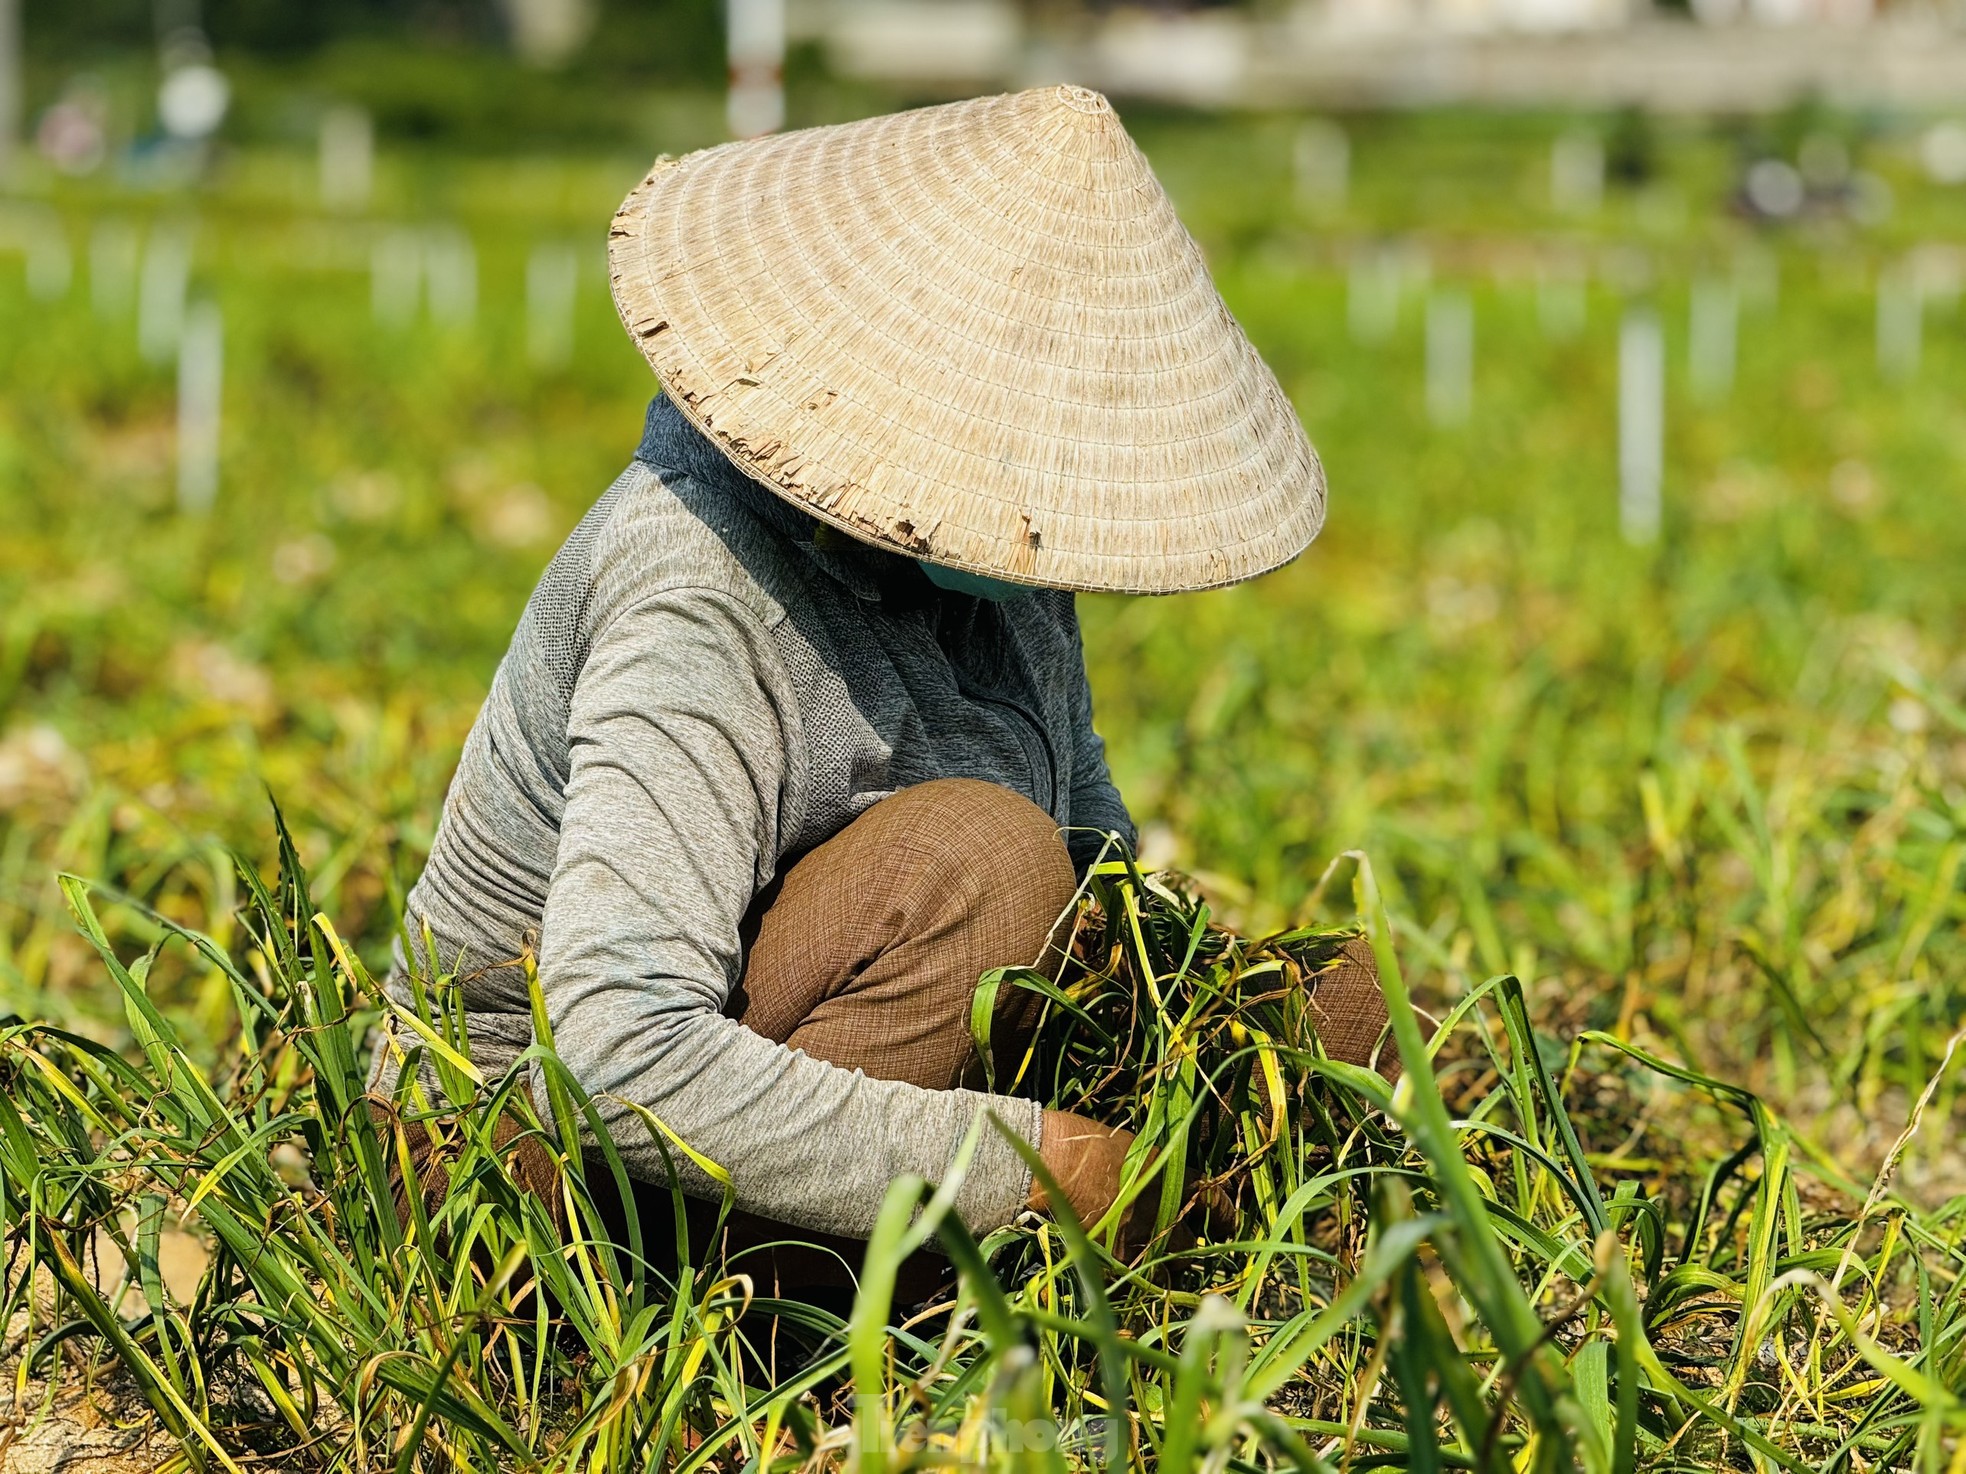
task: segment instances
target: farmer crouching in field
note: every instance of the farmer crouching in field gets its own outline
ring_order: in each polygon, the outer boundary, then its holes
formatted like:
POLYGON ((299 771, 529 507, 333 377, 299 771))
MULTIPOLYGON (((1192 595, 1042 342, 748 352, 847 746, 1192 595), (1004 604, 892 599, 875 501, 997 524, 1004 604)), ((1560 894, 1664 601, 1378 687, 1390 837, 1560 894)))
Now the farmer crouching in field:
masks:
MULTIPOLYGON (((731 1175, 742 1226, 766 1237, 864 1239, 892 1178, 942 1179, 982 1112, 1035 1146, 1082 1220, 1102 1216, 1118 1190, 1127 1134, 1021 1099, 979 1092, 970 1003, 981 972, 1042 959, 1086 865, 1132 827, 1095 733, 1072 590, 1163 593, 1228 585, 1289 562, 1318 532, 1325 498, 1319 462, 1283 393, 1216 294, 1198 249, 1103 97, 1058 87, 729 145, 655 165, 612 225, 613 290, 625 325, 662 382, 634 461, 575 529, 534 592, 464 751, 409 918, 435 938, 435 969, 458 974, 475 1057, 493 1079, 533 1040, 524 957, 532 955, 560 1058, 597 1100, 632 1174, 667 1195, 669 1168, 636 1104, 731 1175)), ((1017 1150, 986 1122, 955 1202, 979 1234, 1047 1202, 1017 1150)), ((1331 1053, 1360 1062, 1376 1043, 1384 1010, 1369 977, 1318 1000, 1331 1053)), ((994 1019, 999 1057, 1017 1057, 1037 995, 1003 988, 994 1019)), ((712 1180, 678 1156, 686 1192, 714 1199, 712 1180)), ((378 1059, 378 1095, 391 1088, 399 1047, 378 1059)))

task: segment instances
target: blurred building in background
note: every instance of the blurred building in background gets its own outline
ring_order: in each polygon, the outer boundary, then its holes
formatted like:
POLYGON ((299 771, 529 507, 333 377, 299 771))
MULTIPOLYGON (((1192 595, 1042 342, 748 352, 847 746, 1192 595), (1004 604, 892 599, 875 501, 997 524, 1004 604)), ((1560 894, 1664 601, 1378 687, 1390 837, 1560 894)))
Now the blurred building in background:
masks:
POLYGON ((1776 108, 1806 96, 1847 104, 1947 105, 1966 95, 1966 24, 1959 10, 1881 0, 1697 0, 1675 7, 1644 0, 1300 0, 1287 4, 1085 7, 996 0, 791 0, 793 32, 817 42, 840 74, 877 82, 962 90, 1067 77, 1117 93, 1206 105, 1409 106, 1448 103, 1635 105, 1692 112, 1776 108))
POLYGON ((664 96, 729 87, 729 133, 767 132, 784 121, 783 76, 825 77, 914 101, 1068 80, 1128 97, 1207 107, 1381 108, 1456 104, 1638 109, 1700 113, 1771 111, 1805 100, 1840 106, 1954 110, 1966 96, 1966 0, 1177 0, 1116 4, 1106 0, 309 0, 0 0, 0 174, 31 149, 59 173, 90 173, 107 159, 139 177, 196 174, 211 138, 321 140, 326 153, 360 160, 355 135, 496 147, 556 147, 673 128, 648 123, 664 96), (507 75, 488 83, 483 59, 502 57, 507 75), (468 54, 474 71, 445 66, 468 54))

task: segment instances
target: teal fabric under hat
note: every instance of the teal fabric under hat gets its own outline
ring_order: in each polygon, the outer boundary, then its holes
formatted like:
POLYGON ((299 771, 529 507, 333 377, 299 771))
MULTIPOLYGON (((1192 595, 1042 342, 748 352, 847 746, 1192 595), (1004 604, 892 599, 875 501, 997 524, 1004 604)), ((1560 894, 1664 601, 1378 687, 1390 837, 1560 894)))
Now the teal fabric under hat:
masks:
POLYGON ((1000 603, 1008 602, 1029 595, 1032 591, 1030 586, 1012 583, 917 559, 918 566, 929 580, 941 589, 1000 603))

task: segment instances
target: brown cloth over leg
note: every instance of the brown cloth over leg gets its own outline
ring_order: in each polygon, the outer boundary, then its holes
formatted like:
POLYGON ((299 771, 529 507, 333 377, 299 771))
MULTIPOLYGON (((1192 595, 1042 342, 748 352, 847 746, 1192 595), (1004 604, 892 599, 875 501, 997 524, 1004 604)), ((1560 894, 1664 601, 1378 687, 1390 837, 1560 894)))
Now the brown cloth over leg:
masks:
MULTIPOLYGON (((1041 962, 1078 881, 1052 818, 1020 794, 985 782, 952 778, 905 789, 874 806, 792 866, 773 891, 761 896, 742 983, 728 1010, 751 1030, 839 1066, 936 1090, 981 1083, 970 1023, 971 1000, 981 973, 997 967, 1041 962)), ((993 1048, 998 1059, 1014 1059, 1036 1019, 1038 998, 1027 990, 1006 988, 998 995, 993 1048)))
POLYGON ((1374 1066, 1388 1082, 1397 1083, 1402 1069, 1397 1049, 1385 1035, 1388 1013, 1370 941, 1362 936, 1349 939, 1331 966, 1314 978, 1311 1003, 1312 1019, 1327 1056, 1351 1064, 1374 1066))

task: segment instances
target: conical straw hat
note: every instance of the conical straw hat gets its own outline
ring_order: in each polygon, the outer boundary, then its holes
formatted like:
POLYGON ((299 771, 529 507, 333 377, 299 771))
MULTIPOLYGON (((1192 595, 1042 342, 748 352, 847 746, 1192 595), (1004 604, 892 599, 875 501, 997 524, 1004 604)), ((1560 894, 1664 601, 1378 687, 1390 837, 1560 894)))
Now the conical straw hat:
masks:
POLYGON ((1326 493, 1320 463, 1284 394, 1217 294, 1198 248, 1108 102, 1094 91, 1057 86, 724 145, 657 164, 615 216, 610 251, 614 296, 624 322, 679 410, 755 480, 861 540, 957 568, 1022 583, 1082 590, 1165 592, 1229 585, 1297 556, 1320 529, 1326 493))

